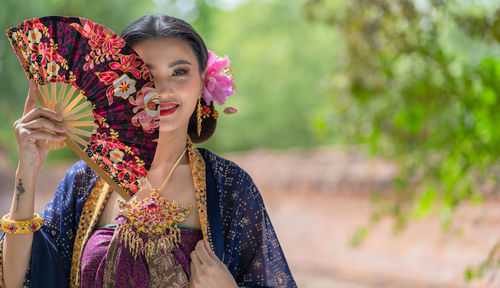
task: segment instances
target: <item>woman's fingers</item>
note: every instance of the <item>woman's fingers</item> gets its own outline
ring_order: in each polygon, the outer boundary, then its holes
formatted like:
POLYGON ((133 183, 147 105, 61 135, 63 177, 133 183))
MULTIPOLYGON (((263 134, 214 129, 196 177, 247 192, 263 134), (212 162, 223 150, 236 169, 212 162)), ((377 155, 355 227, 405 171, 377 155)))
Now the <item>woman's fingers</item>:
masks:
POLYGON ((37 118, 43 117, 49 119, 51 119, 55 121, 61 121, 64 119, 54 111, 46 108, 40 107, 35 107, 35 108, 29 111, 26 115, 22 117, 20 122, 23 123, 27 123, 37 118))
POLYGON ((230 272, 229 271, 226 265, 219 259, 215 253, 211 248, 209 242, 205 242, 205 246, 208 253, 215 263, 220 267, 228 272, 230 272))
POLYGON ((190 255, 191 257, 191 265, 200 266, 202 263, 199 257, 196 252, 196 250, 193 250, 190 255))
POLYGON ((23 116, 27 114, 29 112, 36 107, 36 96, 38 88, 35 80, 34 79, 30 79, 29 82, 29 90, 27 98, 25 104, 24 109, 23 116))
POLYGON ((61 141, 67 138, 63 135, 58 135, 43 131, 26 129, 22 129, 19 133, 21 137, 27 137, 34 141, 39 140, 44 140, 61 141))
POLYGON ((24 128, 29 129, 35 129, 33 130, 40 129, 46 129, 50 131, 61 133, 63 133, 67 130, 64 126, 61 126, 48 119, 44 118, 39 118, 23 125, 24 128))
POLYGON ((214 260, 209 254, 204 243, 204 240, 199 240, 195 248, 196 253, 200 259, 203 264, 214 264, 214 260))
POLYGON ((22 123, 26 123, 36 118, 43 117, 52 119, 56 121, 61 121, 64 119, 54 111, 46 108, 36 106, 36 96, 40 93, 37 85, 35 80, 31 79, 29 81, 29 89, 28 96, 26 100, 23 115, 20 122, 22 123))
POLYGON ((191 254, 192 261, 190 265, 191 273, 190 281, 191 287, 238 287, 232 275, 227 268, 217 257, 212 251, 210 247, 203 240, 199 240, 191 254))
POLYGON ((216 255, 211 248, 209 243, 207 242, 209 241, 205 242, 204 241, 205 247, 209 255, 215 262, 219 262, 220 260, 216 255))
POLYGON ((189 287, 197 287, 197 280, 195 284, 195 279, 198 279, 200 271, 201 265, 200 263, 195 261, 194 259, 198 257, 192 253, 191 252, 191 256, 192 260, 190 264, 190 274, 189 280, 190 282, 189 287))
POLYGON ((207 240, 207 242, 205 242, 205 249, 207 250, 208 254, 213 261, 221 266, 227 267, 226 266, 222 261, 221 262, 218 256, 217 258, 217 256, 210 246, 210 245, 207 240))

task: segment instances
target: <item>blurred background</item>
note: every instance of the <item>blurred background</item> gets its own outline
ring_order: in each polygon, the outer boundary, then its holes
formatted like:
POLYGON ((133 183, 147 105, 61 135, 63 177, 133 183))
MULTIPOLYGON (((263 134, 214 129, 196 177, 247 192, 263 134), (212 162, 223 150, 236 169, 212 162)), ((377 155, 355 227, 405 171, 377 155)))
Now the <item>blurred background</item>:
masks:
MULTIPOLYGON (((226 103, 239 109, 237 114, 220 116, 216 134, 201 146, 232 160, 249 172, 259 187, 290 266, 299 287, 371 288, 376 287, 500 287, 498 244, 500 240, 499 154, 500 140, 500 2, 492 0, 255 0, 105 0, 68 1, 60 0, 30 1, 1 0, 0 5, 0 30, 4 31, 26 19, 51 15, 80 16, 108 27, 119 34, 130 23, 148 13, 164 13, 187 20, 202 36, 210 50, 221 56, 229 55, 238 90, 226 103)), ((28 84, 20 65, 5 35, 0 37, 0 215, 8 213, 12 199, 18 146, 11 125, 22 115, 28 84)), ((69 148, 51 152, 40 174, 35 208, 40 213, 51 198, 64 173, 77 159, 69 148)))

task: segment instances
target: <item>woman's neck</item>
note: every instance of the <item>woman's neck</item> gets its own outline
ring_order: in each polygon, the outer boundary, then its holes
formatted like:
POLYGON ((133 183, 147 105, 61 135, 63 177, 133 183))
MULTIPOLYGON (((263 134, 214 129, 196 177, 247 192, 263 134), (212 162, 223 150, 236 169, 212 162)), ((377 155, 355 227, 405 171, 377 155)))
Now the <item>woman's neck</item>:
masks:
MULTIPOLYGON (((186 131, 178 133, 167 132, 160 132, 159 135, 157 149, 149 171, 147 176, 153 187, 157 187, 162 183, 169 172, 186 147, 187 137, 186 131)), ((189 164, 188 155, 186 152, 178 165, 189 164)))

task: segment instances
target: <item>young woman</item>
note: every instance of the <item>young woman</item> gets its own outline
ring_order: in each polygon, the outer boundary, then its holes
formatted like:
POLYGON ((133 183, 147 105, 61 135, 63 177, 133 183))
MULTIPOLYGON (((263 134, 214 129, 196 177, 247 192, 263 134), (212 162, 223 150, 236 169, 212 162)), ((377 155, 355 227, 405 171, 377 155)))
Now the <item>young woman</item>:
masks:
MULTIPOLYGON (((214 133, 217 116, 213 103, 222 104, 227 100, 227 79, 213 75, 225 63, 208 50, 198 33, 185 21, 169 16, 146 15, 126 28, 121 37, 136 50, 149 69, 159 95, 160 109, 160 130, 157 150, 145 183, 130 201, 126 202, 81 160, 68 169, 52 200, 40 216, 46 221, 35 232, 18 234, 3 233, 0 240, 0 287, 57 287, 296 287, 258 190, 249 175, 234 163, 202 148, 196 148, 191 144, 205 141, 214 133), (144 222, 144 217, 155 217, 151 212, 160 209, 176 216, 177 229, 161 230, 148 239, 140 229, 156 229, 164 222, 144 222), (137 222, 150 225, 136 226, 137 222)), ((35 185, 39 170, 49 151, 37 144, 39 139, 62 140, 65 128, 60 125, 61 117, 51 110, 35 107, 36 83, 32 80, 23 116, 13 125, 18 140, 19 162, 16 174, 14 195, 9 216, 2 224, 22 225, 24 219, 34 219, 34 201, 35 185)))

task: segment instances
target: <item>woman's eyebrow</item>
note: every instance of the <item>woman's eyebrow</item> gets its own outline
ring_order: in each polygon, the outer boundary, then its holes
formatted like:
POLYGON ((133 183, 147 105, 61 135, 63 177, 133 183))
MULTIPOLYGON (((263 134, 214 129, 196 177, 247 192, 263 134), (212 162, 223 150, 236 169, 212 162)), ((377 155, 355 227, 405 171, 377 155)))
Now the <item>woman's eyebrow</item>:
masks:
POLYGON ((191 65, 191 63, 185 60, 181 59, 182 60, 173 61, 175 62, 170 63, 169 68, 170 68, 177 65, 183 64, 187 64, 191 65))
MULTIPOLYGON (((191 63, 185 60, 181 60, 183 59, 175 61, 171 63, 170 62, 169 68, 176 66, 176 65, 187 64, 191 65, 191 63)), ((149 69, 151 69, 155 67, 153 64, 146 63, 146 67, 149 69)))

